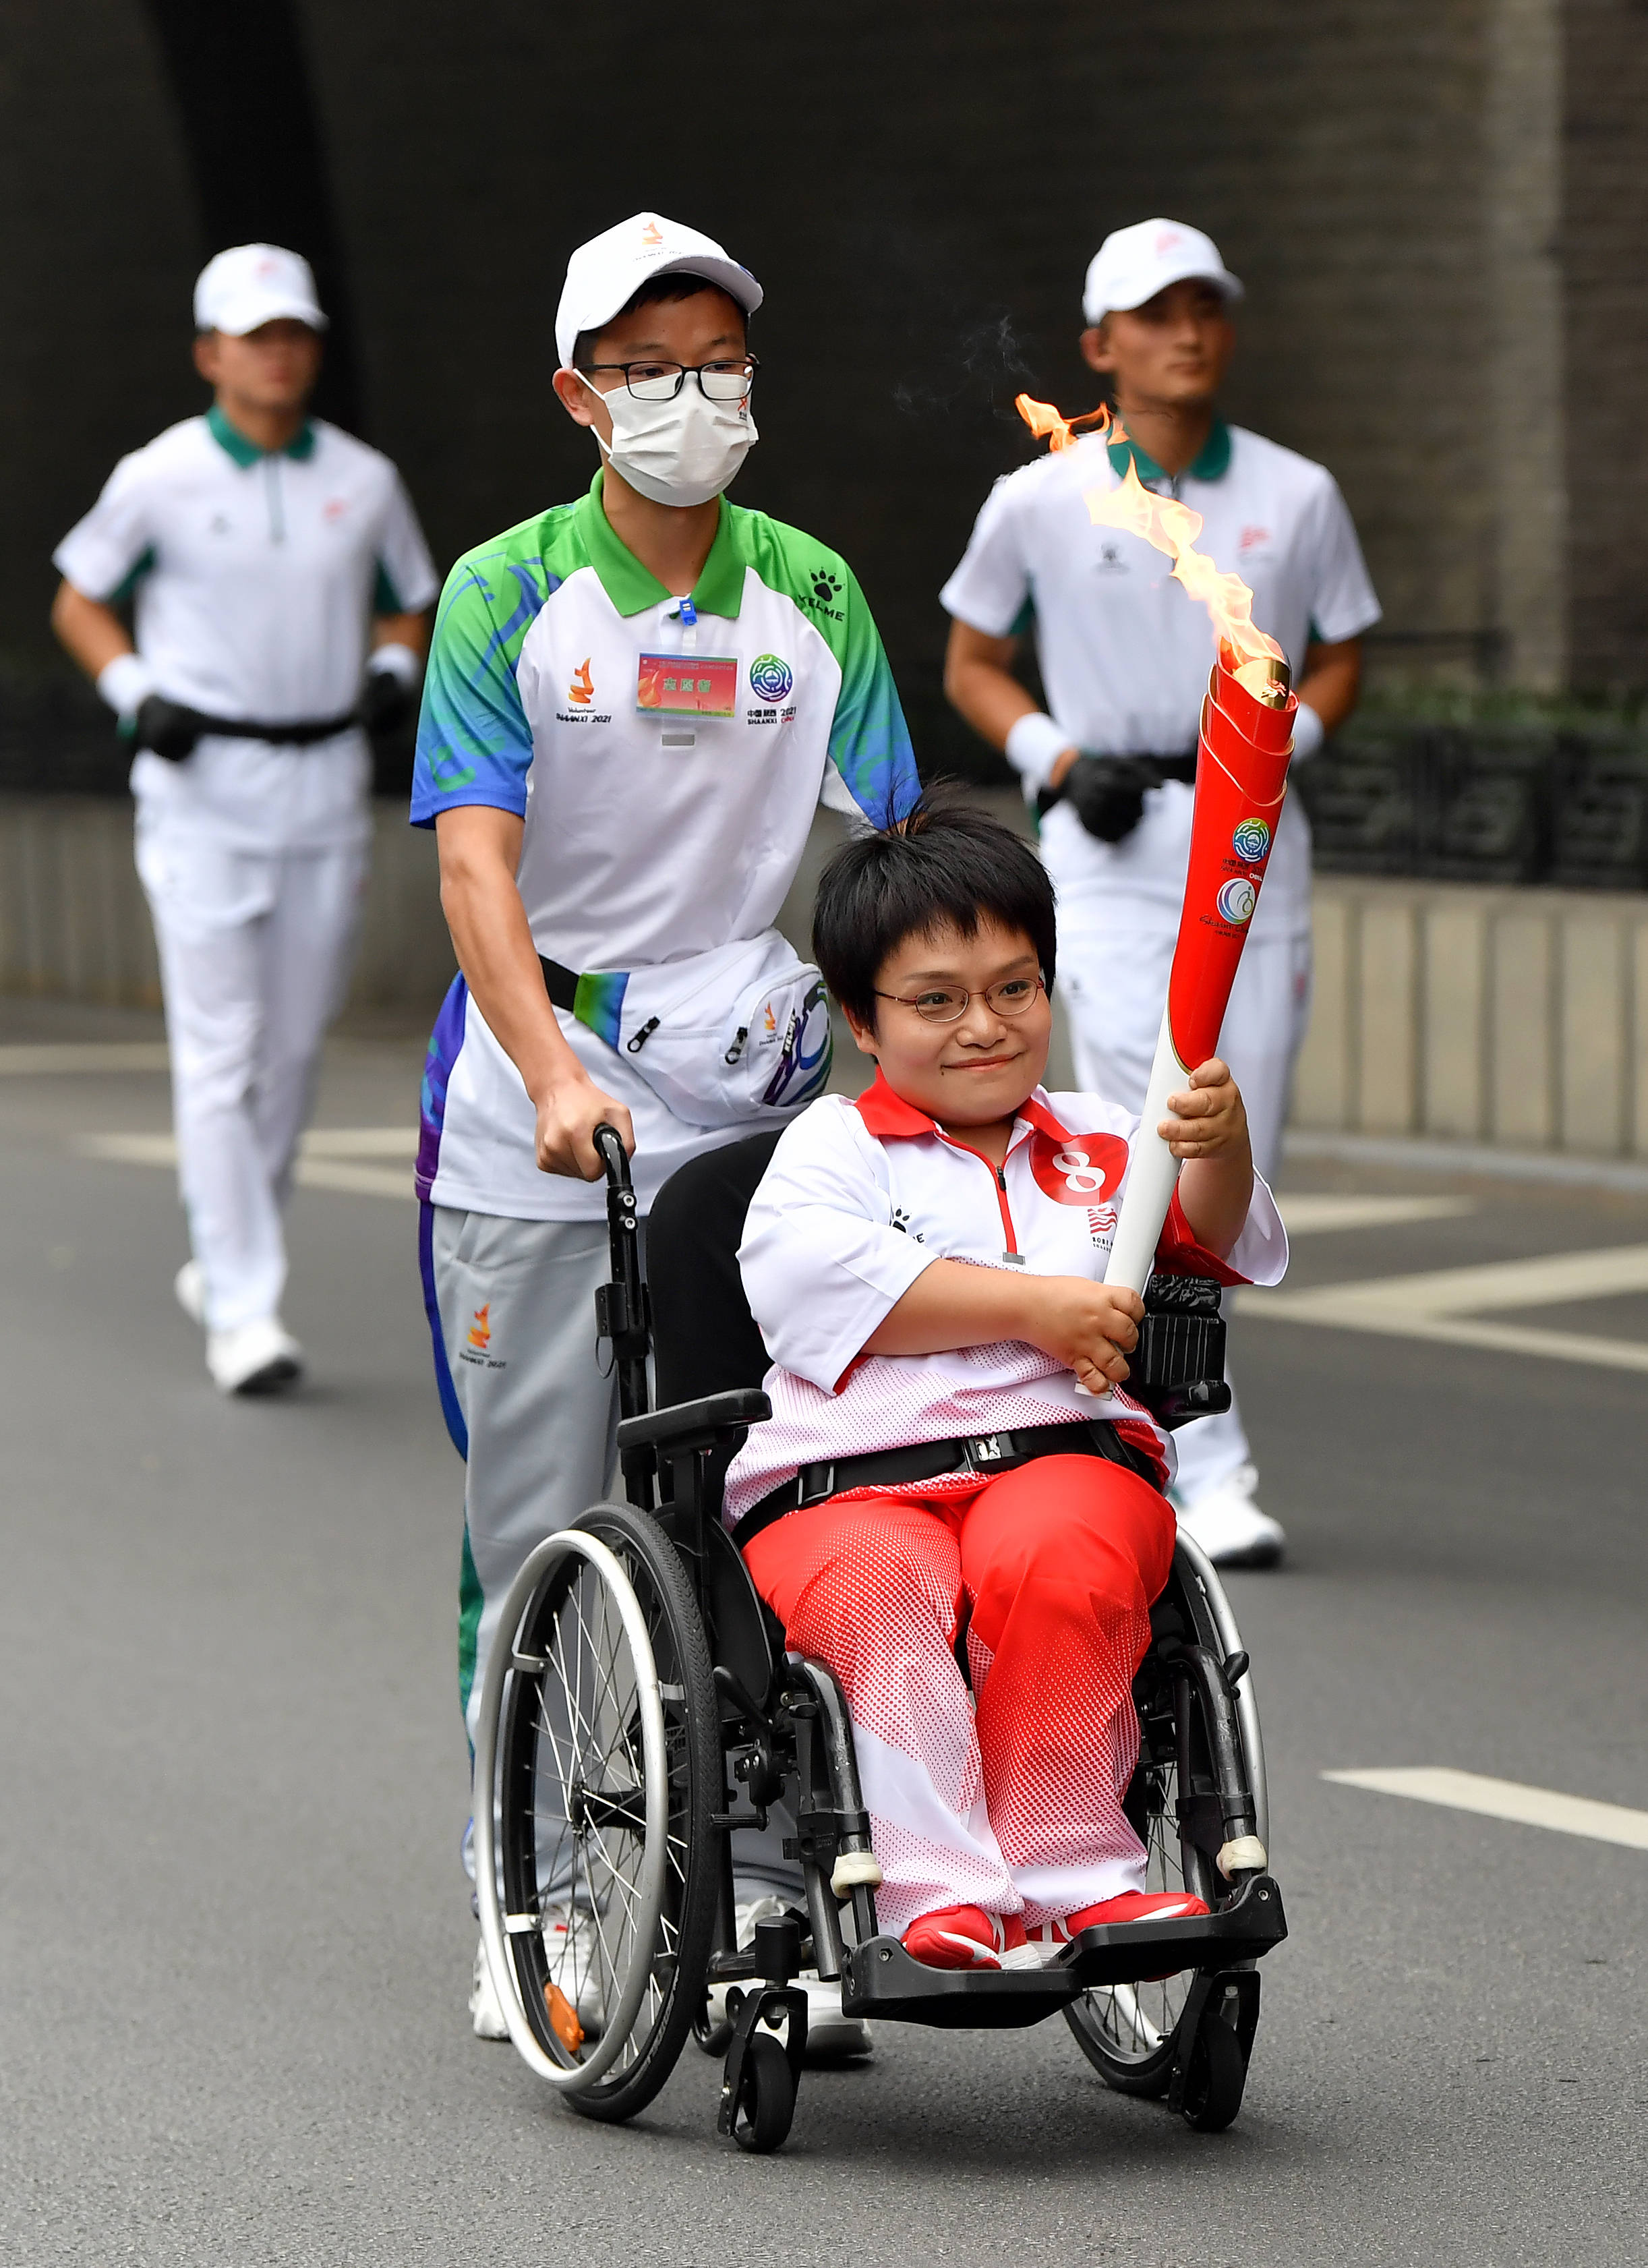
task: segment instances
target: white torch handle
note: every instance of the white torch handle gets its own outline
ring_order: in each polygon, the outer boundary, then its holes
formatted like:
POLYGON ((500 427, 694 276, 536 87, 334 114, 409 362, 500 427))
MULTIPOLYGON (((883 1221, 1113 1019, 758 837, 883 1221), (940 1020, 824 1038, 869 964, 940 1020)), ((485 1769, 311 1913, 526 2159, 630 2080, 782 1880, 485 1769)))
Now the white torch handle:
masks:
POLYGON ((1156 1130, 1166 1114, 1167 1097, 1185 1086, 1188 1074, 1174 1048, 1166 1005, 1139 1128, 1134 1140, 1129 1173, 1104 1280, 1109 1285, 1124 1285, 1142 1295, 1152 1270, 1157 1244, 1169 1210, 1181 1165, 1156 1130))

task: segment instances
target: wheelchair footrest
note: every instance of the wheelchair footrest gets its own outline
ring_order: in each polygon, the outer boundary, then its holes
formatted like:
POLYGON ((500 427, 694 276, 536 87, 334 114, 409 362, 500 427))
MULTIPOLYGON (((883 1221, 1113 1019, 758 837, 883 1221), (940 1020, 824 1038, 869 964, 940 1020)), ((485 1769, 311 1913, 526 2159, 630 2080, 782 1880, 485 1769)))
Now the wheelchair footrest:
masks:
POLYGON ((1192 1970, 1215 1971, 1261 1958, 1288 1934, 1279 1889, 1272 1876, 1258 1874, 1245 1882, 1227 1905, 1205 1917, 1099 1926, 1085 1931, 1046 1968, 967 1971, 938 1970, 915 1961, 894 1937, 880 1936, 843 1953, 842 2007, 844 2014, 915 2022, 944 2029, 1011 2029, 1032 2026, 1058 2013, 1088 1989, 1192 1970))
POLYGON ((844 1948, 842 1977, 843 2014, 849 2017, 871 2016, 950 2029, 1012 2029, 1030 2026, 1060 2012, 1085 1989, 1074 1973, 1063 1970, 945 1970, 916 1962, 895 1937, 878 1936, 864 1945, 844 1948))
POLYGON ((1205 1917, 1097 1926, 1083 1931, 1058 1957, 1053 1973, 1073 1973, 1084 1989, 1127 1983, 1193 1969, 1204 1970, 1260 1959, 1288 1934, 1279 1887, 1271 1876, 1259 1874, 1244 1881, 1230 1903, 1205 1917))

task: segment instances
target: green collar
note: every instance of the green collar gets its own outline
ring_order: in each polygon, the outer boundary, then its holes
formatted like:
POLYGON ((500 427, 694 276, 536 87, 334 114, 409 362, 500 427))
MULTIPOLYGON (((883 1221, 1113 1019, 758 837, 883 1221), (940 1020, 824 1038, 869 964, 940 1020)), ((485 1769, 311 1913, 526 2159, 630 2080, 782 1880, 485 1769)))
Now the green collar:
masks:
MULTIPOLYGON (((623 543, 611 526, 603 506, 604 466, 597 470, 586 497, 577 506, 577 525, 586 555, 615 611, 627 618, 673 597, 623 543)), ((717 534, 691 596, 696 611, 736 619, 740 608, 745 570, 733 510, 723 496, 717 534)))
POLYGON ((206 422, 213 438, 242 469, 259 463, 270 454, 280 453, 298 461, 305 461, 313 455, 317 442, 313 423, 306 419, 296 436, 280 452, 266 452, 243 434, 214 402, 206 412, 206 422))
MULTIPOLYGON (((1232 449, 1230 429, 1216 413, 1207 439, 1197 456, 1186 469, 1183 476, 1210 482, 1220 480, 1229 469, 1232 449)), ((1107 445, 1109 460, 1118 476, 1124 477, 1129 460, 1135 465, 1140 482, 1146 483, 1168 478, 1163 469, 1130 438, 1113 440, 1107 445)))

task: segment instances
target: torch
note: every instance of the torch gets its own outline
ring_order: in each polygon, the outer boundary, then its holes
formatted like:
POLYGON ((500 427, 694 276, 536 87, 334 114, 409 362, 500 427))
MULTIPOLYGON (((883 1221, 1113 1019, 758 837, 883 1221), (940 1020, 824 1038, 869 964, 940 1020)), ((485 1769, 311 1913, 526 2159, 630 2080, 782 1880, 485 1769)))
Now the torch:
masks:
POLYGON ((1157 1130, 1170 1094, 1183 1086, 1192 1070, 1213 1055, 1274 841, 1285 790, 1296 703, 1285 659, 1268 653, 1245 660, 1222 638, 1201 714, 1196 782, 1186 892, 1158 1043, 1105 1280, 1143 1293, 1152 1270, 1156 1245, 1170 1205, 1180 1166, 1157 1130))
MULTIPOLYGON (((1203 518, 1179 500, 1144 489, 1130 453, 1121 483, 1084 492, 1091 521, 1136 534, 1173 559, 1173 576, 1208 608, 1215 631, 1216 658, 1202 712, 1187 887, 1158 1044, 1105 1280, 1144 1293, 1177 1178, 1178 1164, 1157 1130, 1169 1097, 1214 1050, 1274 840, 1285 788, 1297 702, 1283 649, 1251 622, 1252 591, 1196 548, 1203 518)), ((1051 405, 1021 394, 1015 404, 1025 423, 1056 452, 1078 446, 1079 427, 1126 440, 1119 418, 1105 409, 1069 421, 1051 405)))

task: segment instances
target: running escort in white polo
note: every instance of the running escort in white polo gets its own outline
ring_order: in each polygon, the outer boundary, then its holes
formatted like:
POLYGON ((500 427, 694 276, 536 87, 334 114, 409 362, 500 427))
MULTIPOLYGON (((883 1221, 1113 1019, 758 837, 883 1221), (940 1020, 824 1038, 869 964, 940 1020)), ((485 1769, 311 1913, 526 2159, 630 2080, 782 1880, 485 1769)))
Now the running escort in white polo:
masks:
MULTIPOLYGON (((1284 647, 1300 696, 1294 762, 1306 760, 1355 706, 1361 637, 1380 615, 1347 508, 1326 469, 1217 416, 1216 394, 1234 342, 1227 311, 1242 289, 1207 236, 1171 221, 1153 219, 1110 235, 1087 271, 1082 352, 1110 382, 1127 440, 1096 432, 998 481, 941 600, 953 619, 945 686, 960 713, 1009 757, 1041 813, 1042 853, 1058 888, 1061 979, 1080 1083, 1136 1112, 1143 1106, 1181 911, 1188 861, 1198 719, 1213 652, 1207 614, 1172 577, 1171 562, 1142 538, 1093 524, 1085 494, 1121 485, 1130 462, 1146 488, 1178 498, 1203 517, 1197 547, 1253 588, 1253 620, 1284 647), (1041 712, 1013 672, 1024 637, 1032 639, 1048 709, 1041 712)), ((1245 1095, 1257 1170, 1275 1178, 1292 1067, 1307 1024, 1311 976, 1310 833, 1301 799, 1289 796, 1219 1044, 1245 1095)), ((1254 1499, 1257 1476, 1237 1407, 1225 1417, 1196 1421, 1177 1434, 1180 1521, 1222 1564, 1272 1565, 1285 1539, 1254 1499)))
POLYGON ((336 427, 305 416, 326 323, 306 261, 278 247, 249 244, 219 254, 201 275, 195 295, 197 365, 215 388, 214 404, 120 461, 96 504, 54 554, 62 577, 53 625, 136 741, 136 861, 154 917, 171 1056, 180 1176, 193 1255, 177 1277, 177 1297, 206 1331, 210 1374, 224 1391, 267 1391, 298 1376, 301 1352, 279 1317, 287 1267, 282 1219, 324 1030, 342 996, 364 885, 370 835, 368 728, 384 728, 414 700, 436 573, 394 465, 336 427), (121 609, 132 601, 135 639, 121 609))
MULTIPOLYGON (((460 1629, 460 1693, 471 1731, 503 1598, 530 1550, 610 1490, 618 1404, 594 1332, 594 1294, 611 1265, 594 1128, 607 1120, 624 1137, 643 1211, 674 1168, 709 1148, 784 1122, 825 1087, 829 1068, 828 1012, 821 980, 775 930, 821 799, 877 828, 901 817, 919 792, 909 740, 887 659, 857 579, 833 549, 724 497, 755 438, 747 320, 762 299, 755 279, 710 239, 654 214, 638 214, 574 253, 557 315, 557 395, 602 451, 591 490, 470 551, 451 571, 438 613, 421 721, 411 818, 438 832, 445 906, 461 968, 430 1043, 418 1168, 423 1274, 440 1395, 454 1443, 467 1461, 460 1629)), ((575 1940, 588 1926, 570 1900, 552 1909, 552 1974, 568 1976, 585 2026, 601 2021, 598 1975, 575 1940)), ((470 2007, 478 2033, 502 2034, 481 1955, 470 2007)), ((842 2027, 838 1992, 812 2020, 842 2027)))

